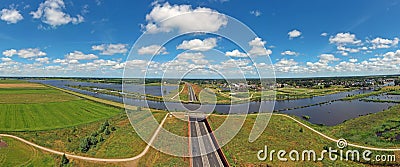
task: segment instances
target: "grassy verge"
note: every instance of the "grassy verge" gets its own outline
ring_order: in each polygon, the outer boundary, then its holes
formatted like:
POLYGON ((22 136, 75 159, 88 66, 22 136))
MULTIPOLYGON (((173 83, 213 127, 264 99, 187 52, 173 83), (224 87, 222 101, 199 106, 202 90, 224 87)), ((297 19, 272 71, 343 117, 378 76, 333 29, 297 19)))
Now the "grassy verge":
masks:
MULTIPOLYGON (((313 149, 318 155, 327 148, 331 147, 337 150, 336 143, 329 141, 324 138, 305 128, 300 126, 294 121, 282 116, 272 116, 267 128, 257 140, 252 143, 248 142, 249 135, 256 117, 255 115, 249 115, 239 133, 227 144, 222 148, 229 162, 233 166, 362 166, 369 165, 369 162, 337 161, 332 161, 327 157, 321 161, 286 161, 288 162, 279 161, 275 154, 274 160, 270 161, 269 158, 265 161, 261 161, 256 157, 259 150, 264 149, 264 146, 268 146, 268 151, 275 150, 277 151, 282 150, 289 152, 292 150, 300 151, 313 149)), ((223 123, 225 117, 223 116, 212 115, 209 120, 214 130, 223 123)), ((347 148, 343 151, 350 149, 356 149, 354 148, 347 148)), ((392 152, 386 152, 386 154, 392 154, 392 152)), ((289 158, 287 154, 287 153, 285 158, 289 158)), ((361 153, 364 150, 360 150, 361 153)))
MULTIPOLYGON (((165 153, 163 153, 151 147, 144 157, 141 158, 138 163, 138 166, 189 166, 189 158, 176 157, 165 153)), ((181 120, 174 117, 168 117, 163 127, 168 131, 174 134, 181 136, 188 136, 188 131, 187 122, 181 120)), ((166 141, 172 144, 174 144, 174 141, 166 141)))

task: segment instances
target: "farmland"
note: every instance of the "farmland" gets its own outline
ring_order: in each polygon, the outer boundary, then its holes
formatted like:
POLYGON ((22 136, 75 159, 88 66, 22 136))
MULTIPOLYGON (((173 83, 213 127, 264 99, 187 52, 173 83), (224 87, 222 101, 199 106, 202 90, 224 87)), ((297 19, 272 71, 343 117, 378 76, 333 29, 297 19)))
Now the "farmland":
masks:
POLYGON ((11 84, 3 82, 2 80, 0 90, 0 131, 29 131, 55 129, 74 126, 97 121, 116 115, 123 110, 74 96, 39 84, 15 83, 11 84))
MULTIPOLYGON (((1 98, 3 103, 0 110, 0 128, 3 133, 13 134, 43 146, 56 150, 89 157, 108 158, 126 158, 135 156, 142 152, 147 145, 135 132, 125 114, 118 104, 111 103, 107 105, 96 102, 98 99, 67 91, 61 90, 43 85, 27 83, 22 81, 11 81, 7 80, 0 83, 4 86, 0 90, 1 98), (95 137, 97 141, 95 145, 91 144, 88 150, 82 153, 82 142, 87 138, 91 139, 95 137), (10 100, 5 97, 15 97, 10 100), (107 127, 103 128, 106 124, 107 122, 107 127)), ((53 166, 59 164, 60 156, 52 155, 43 152, 13 139, 4 137, 4 140, 10 147, 0 149, 0 164, 3 166, 28 165, 41 166, 53 166), (19 155, 24 155, 25 159, 18 159, 19 155), (20 151, 10 151, 10 149, 17 149, 20 151)), ((186 159, 170 156, 152 149, 143 158, 140 163, 155 165, 169 163, 169 161, 148 161, 144 159, 151 159, 156 156, 168 160, 173 160, 174 164, 188 164, 188 159, 186 159)), ((81 161, 82 160, 72 160, 71 164, 87 166, 134 165, 139 162, 116 163, 106 164, 81 161)), ((173 132, 186 133, 187 129, 181 127, 178 121, 171 118, 166 121, 166 124, 178 126, 169 126, 173 132)), ((159 123, 165 116, 166 112, 154 110, 152 113, 159 123)))

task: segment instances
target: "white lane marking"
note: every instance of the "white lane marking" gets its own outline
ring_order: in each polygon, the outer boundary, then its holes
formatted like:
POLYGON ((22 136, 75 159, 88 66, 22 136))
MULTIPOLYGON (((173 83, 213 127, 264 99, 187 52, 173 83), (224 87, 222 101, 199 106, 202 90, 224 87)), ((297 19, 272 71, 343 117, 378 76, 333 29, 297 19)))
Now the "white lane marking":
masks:
POLYGON ((207 135, 211 144, 212 150, 216 150, 212 153, 215 154, 216 157, 218 161, 220 167, 221 166, 223 167, 224 166, 221 159, 220 158, 220 157, 217 152, 217 150, 215 146, 211 137, 211 134, 209 134, 206 127, 205 128, 205 123, 202 123, 202 126, 204 126, 204 128, 208 134, 209 135, 207 135))
POLYGON ((202 136, 200 131, 200 127, 198 122, 196 121, 195 123, 197 135, 198 140, 200 147, 200 154, 203 162, 203 166, 210 166, 206 152, 206 151, 203 139, 201 136, 202 136))

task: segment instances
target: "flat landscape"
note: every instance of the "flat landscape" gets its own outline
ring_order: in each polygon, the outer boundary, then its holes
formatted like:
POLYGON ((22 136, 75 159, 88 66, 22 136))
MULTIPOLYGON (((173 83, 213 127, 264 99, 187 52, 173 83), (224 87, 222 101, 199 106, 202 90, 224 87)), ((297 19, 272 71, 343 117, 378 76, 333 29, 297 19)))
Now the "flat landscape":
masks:
MULTIPOLYGON (((0 91, 1 113, 0 132, 17 136, 44 147, 74 155, 104 159, 121 159, 134 157, 140 155, 145 149, 147 145, 139 136, 132 127, 125 112, 122 108, 123 104, 106 100, 51 86, 19 80, 2 80, 0 91)), ((327 139, 306 127, 310 127, 328 136, 335 138, 345 138, 348 142, 364 146, 386 149, 400 147, 398 140, 400 110, 398 104, 386 110, 347 120, 343 123, 333 126, 326 126, 311 124, 306 118, 279 114, 273 114, 267 128, 255 142, 248 142, 248 137, 257 115, 248 115, 244 124, 238 134, 226 145, 222 149, 228 161, 231 166, 262 166, 266 165, 275 166, 330 166, 334 165, 349 166, 398 165, 400 161, 382 163, 376 162, 339 161, 335 162, 328 160, 317 161, 283 162, 277 160, 269 161, 261 161, 257 159, 257 152, 267 144, 269 149, 297 150, 312 149, 319 153, 329 147, 336 148, 336 143, 327 139)), ((9 137, 0 137, 9 147, 1 148, 0 165, 7 166, 25 165, 44 166, 59 164, 63 161, 62 156, 43 151, 9 137), (19 155, 25 155, 26 159, 22 160, 15 158, 19 155), (10 151, 16 148, 20 151, 10 151)), ((70 158, 69 166, 190 166, 190 158, 184 158, 168 155, 150 147, 144 155, 134 160, 123 162, 110 162, 92 161, 70 158)), ((321 89, 309 88, 298 89, 294 88, 282 88, 278 91, 289 96, 297 96, 303 98, 311 94, 316 97, 351 90, 342 88, 321 89)), ((173 116, 167 117, 163 126, 166 130, 181 136, 188 136, 188 123, 173 116)), ((362 94, 348 95, 343 101, 362 100, 368 97, 384 94, 396 95, 399 87, 386 87, 379 90, 362 94)), ((192 84, 194 93, 203 101, 213 100, 212 90, 203 85, 192 84)), ((227 116, 215 113, 207 117, 213 130, 217 129, 227 116)), ((187 84, 182 84, 180 88, 174 91, 169 96, 176 95, 179 100, 181 93, 187 100, 189 92, 187 84)), ((162 122, 168 112, 153 109, 152 114, 158 122, 162 122)), ((399 151, 374 151, 374 154, 391 154, 400 156, 399 151)), ((144 110, 140 107, 130 106, 130 110, 144 110)), ((353 149, 364 150, 356 147, 347 147, 346 149, 353 149)), ((177 142, 161 139, 168 143, 177 142)))
POLYGON ((0 84, 3 85, 0 89, 0 111, 0 131, 24 131, 45 130, 69 127, 78 125, 97 121, 114 116, 122 112, 122 110, 75 96, 38 84, 25 83, 25 82, 8 84, 12 81, 6 81, 5 82, 0 80, 0 84))

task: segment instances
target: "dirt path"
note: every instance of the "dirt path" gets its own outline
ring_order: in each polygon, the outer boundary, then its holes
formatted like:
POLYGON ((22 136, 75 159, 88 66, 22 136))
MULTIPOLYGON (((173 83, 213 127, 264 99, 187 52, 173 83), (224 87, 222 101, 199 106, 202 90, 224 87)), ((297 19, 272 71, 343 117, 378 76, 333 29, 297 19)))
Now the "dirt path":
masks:
POLYGON ((49 148, 43 147, 19 137, 7 134, 0 134, 0 136, 5 137, 7 137, 15 139, 41 150, 51 153, 59 155, 63 155, 64 154, 69 158, 81 160, 91 161, 100 162, 124 162, 133 161, 138 159, 145 155, 149 149, 163 125, 165 121, 169 114, 166 114, 166 115, 159 126, 154 133, 149 143, 143 151, 138 155, 134 157, 129 158, 115 159, 97 158, 87 157, 76 155, 66 153, 54 150, 49 148))
MULTIPOLYGON (((340 140, 339 139, 335 139, 324 134, 303 123, 292 117, 288 115, 282 114, 275 114, 274 112, 273 116, 280 116, 288 118, 294 121, 304 127, 325 138, 333 142, 337 142, 336 143, 340 140)), ((378 151, 400 151, 400 148, 381 148, 358 145, 358 144, 347 143, 347 146, 350 146, 358 148, 371 150, 378 151)), ((218 115, 214 114, 214 116, 222 116, 226 117, 226 115, 218 115)))
MULTIPOLYGON (((290 116, 283 114, 274 114, 272 115, 282 116, 290 119, 293 120, 302 126, 327 139, 334 142, 338 142, 339 140, 340 139, 335 139, 324 134, 301 122, 290 116)), ((378 151, 400 151, 400 148, 381 148, 365 146, 349 143, 346 144, 349 146, 350 146, 358 148, 371 150, 378 151)))

